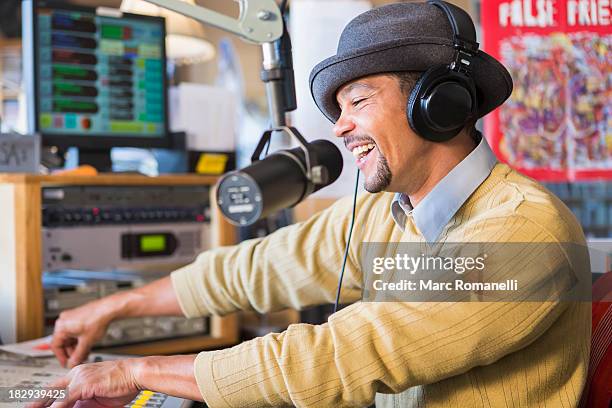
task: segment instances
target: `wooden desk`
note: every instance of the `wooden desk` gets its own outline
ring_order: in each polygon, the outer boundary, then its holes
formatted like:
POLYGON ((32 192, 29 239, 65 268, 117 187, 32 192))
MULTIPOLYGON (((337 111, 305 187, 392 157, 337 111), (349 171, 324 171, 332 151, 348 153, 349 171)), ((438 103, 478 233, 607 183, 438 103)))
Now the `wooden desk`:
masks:
MULTIPOLYGON (((0 174, 0 315, 0 332, 5 343, 25 340, 41 337, 44 333, 44 312, 42 279, 41 207, 43 187, 65 185, 106 186, 215 185, 217 177, 190 175, 173 175, 154 177, 135 175, 122 175, 104 174, 96 176, 48 176, 24 174, 0 174)), ((138 345, 113 348, 117 352, 139 354, 160 354, 179 353, 236 344, 238 340, 237 316, 223 317, 211 317, 211 335, 157 341, 138 345)), ((211 213, 213 235, 210 239, 214 246, 236 244, 236 229, 222 218, 219 211, 215 209, 211 213)))

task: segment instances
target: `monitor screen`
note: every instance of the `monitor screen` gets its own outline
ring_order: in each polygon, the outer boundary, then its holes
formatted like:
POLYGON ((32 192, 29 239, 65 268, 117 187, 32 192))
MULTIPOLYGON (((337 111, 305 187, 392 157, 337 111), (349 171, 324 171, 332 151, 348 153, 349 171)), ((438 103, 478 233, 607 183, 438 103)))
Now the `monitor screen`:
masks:
POLYGON ((103 15, 92 9, 63 5, 58 2, 34 1, 33 20, 35 96, 36 104, 35 118, 37 131, 46 136, 67 136, 71 139, 93 137, 133 138, 165 138, 167 134, 167 105, 164 20, 160 18, 127 14, 103 15))

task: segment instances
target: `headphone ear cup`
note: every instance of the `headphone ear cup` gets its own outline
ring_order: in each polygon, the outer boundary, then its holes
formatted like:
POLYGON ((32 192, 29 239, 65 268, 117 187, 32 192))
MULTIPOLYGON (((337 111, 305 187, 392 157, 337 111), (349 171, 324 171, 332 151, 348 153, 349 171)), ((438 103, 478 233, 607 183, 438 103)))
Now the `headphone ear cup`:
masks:
POLYGON ((414 116, 415 105, 422 91, 423 84, 428 77, 431 71, 432 71, 436 68, 434 66, 428 70, 424 72, 415 84, 409 96, 407 103, 406 113, 409 124, 413 131, 420 135, 421 134, 416 123, 413 118, 414 116))
POLYGON ((447 65, 440 65, 427 70, 416 84, 408 100, 407 113, 410 126, 418 134, 428 140, 436 142, 444 142, 457 135, 476 111, 476 93, 474 85, 470 79, 449 69, 447 65))

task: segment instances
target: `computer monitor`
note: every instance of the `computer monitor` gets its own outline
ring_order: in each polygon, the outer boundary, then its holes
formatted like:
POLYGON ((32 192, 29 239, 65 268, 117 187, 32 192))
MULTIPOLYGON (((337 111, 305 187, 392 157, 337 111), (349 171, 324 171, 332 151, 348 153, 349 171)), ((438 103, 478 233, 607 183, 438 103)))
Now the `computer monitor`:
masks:
POLYGON ((23 7, 24 74, 28 96, 28 120, 30 130, 41 134, 44 145, 63 147, 78 146, 80 162, 92 164, 105 169, 110 167, 110 148, 123 146, 142 147, 169 147, 165 37, 165 23, 164 18, 123 13, 117 10, 87 8, 53 0, 24 0, 23 7))

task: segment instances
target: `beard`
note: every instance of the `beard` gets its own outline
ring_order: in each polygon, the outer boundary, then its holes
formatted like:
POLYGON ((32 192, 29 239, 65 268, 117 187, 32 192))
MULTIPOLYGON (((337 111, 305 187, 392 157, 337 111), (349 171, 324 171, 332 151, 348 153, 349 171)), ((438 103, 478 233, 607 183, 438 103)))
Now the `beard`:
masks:
POLYGON ((365 180, 364 185, 365 190, 371 193, 376 193, 384 191, 390 184, 392 178, 392 174, 387 161, 385 157, 381 154, 379 149, 378 154, 378 158, 376 168, 376 173, 370 178, 365 180))

